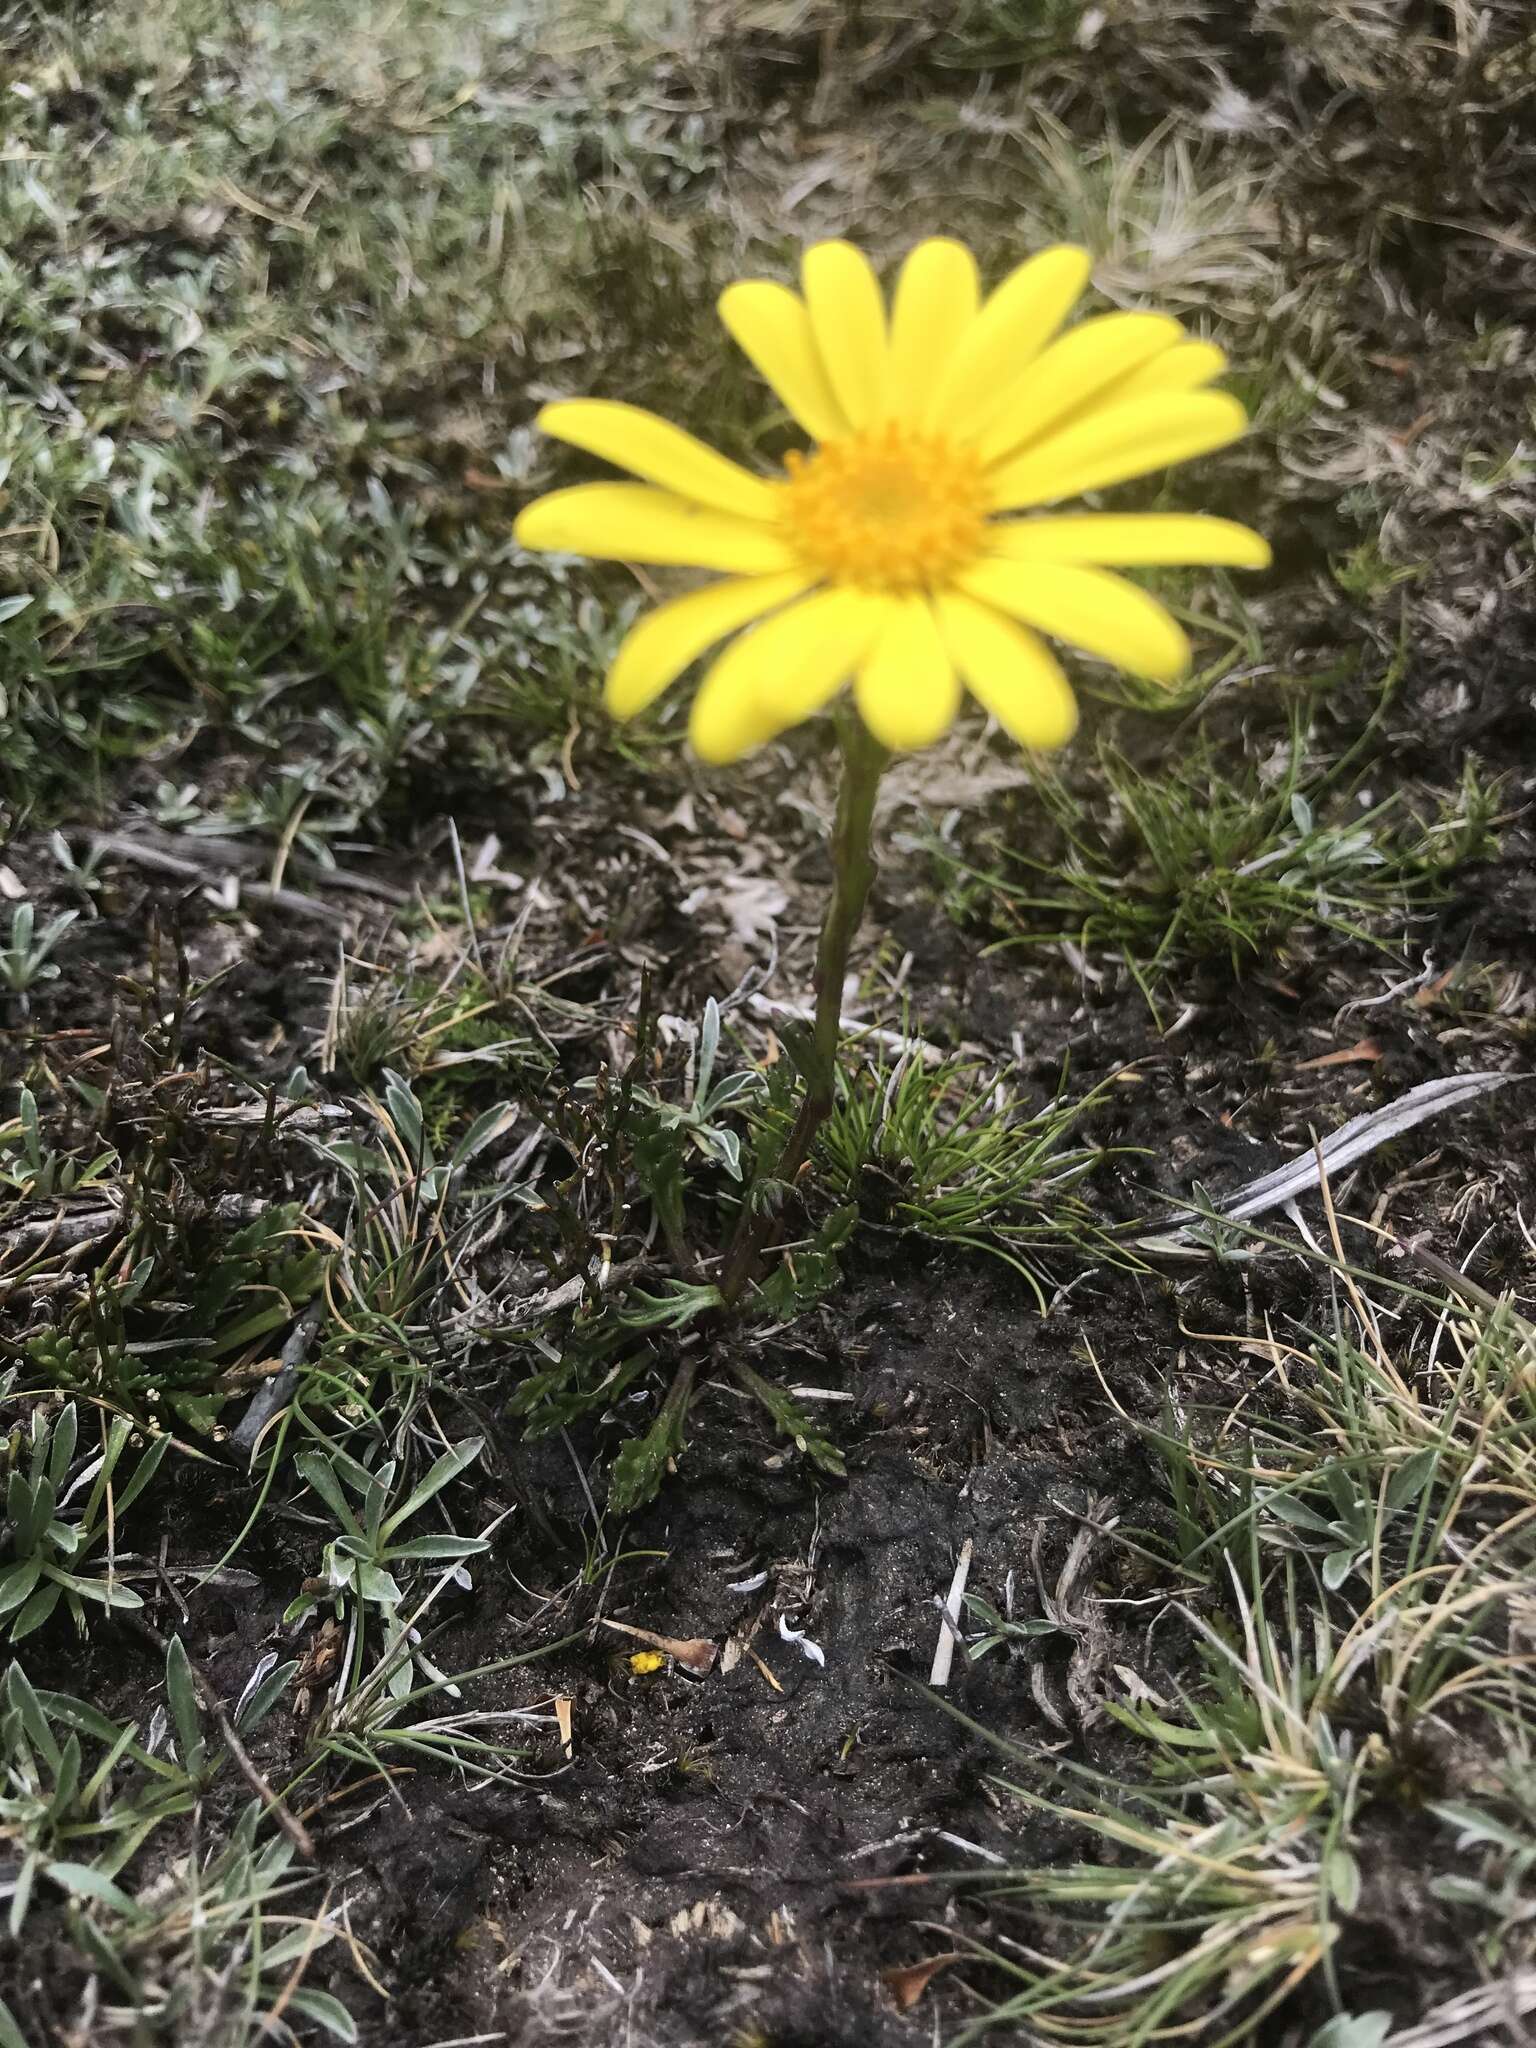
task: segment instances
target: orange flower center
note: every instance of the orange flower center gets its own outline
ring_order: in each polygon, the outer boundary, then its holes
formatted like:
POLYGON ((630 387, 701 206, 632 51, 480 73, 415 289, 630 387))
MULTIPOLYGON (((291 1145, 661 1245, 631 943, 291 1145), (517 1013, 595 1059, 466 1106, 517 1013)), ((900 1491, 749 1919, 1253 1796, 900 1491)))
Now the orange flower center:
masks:
POLYGON ((980 551, 986 508, 980 461, 972 451, 892 422, 823 444, 810 455, 788 454, 784 520, 794 546, 808 565, 831 580, 879 590, 904 591, 940 583, 980 551))

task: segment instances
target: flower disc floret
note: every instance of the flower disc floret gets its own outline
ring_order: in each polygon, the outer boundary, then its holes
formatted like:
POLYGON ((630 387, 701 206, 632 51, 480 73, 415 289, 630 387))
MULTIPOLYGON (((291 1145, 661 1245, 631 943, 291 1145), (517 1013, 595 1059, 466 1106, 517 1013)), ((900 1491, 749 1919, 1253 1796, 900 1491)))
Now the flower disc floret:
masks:
POLYGON ((981 552, 987 507, 982 466, 974 452, 892 421, 873 429, 827 442, 808 456, 792 451, 786 458, 783 523, 798 557, 820 577, 870 590, 905 592, 941 584, 981 552))

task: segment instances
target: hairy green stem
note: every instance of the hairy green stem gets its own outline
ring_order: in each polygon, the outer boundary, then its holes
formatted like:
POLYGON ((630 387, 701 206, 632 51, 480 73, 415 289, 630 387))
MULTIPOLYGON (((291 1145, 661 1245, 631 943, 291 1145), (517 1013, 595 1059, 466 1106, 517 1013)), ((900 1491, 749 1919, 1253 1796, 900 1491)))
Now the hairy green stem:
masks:
MULTIPOLYGON (((815 977, 816 1000, 811 1054, 802 1101, 773 1174, 782 1183, 792 1182, 809 1154, 815 1135, 833 1107, 843 993, 850 951, 861 922, 876 869, 871 842, 871 829, 878 784, 889 756, 851 709, 839 721, 843 766, 831 843, 833 871, 832 888, 819 939, 815 977)), ((720 1285, 721 1298, 728 1307, 736 1302, 752 1277, 774 1218, 748 1199, 741 1212, 720 1285)))

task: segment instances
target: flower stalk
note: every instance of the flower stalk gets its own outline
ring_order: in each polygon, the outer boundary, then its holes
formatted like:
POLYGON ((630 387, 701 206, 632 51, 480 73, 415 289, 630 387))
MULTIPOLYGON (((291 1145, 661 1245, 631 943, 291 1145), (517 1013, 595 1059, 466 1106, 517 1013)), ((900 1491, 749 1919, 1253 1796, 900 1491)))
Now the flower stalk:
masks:
MULTIPOLYGON (((842 769, 831 843, 833 882, 819 938, 814 986, 815 1008, 812 1036, 801 1061, 804 1090, 796 1118, 773 1171, 780 1184, 792 1184, 809 1155, 817 1133, 834 1105, 843 995, 851 949, 861 923, 877 868, 872 847, 872 824, 878 785, 890 755, 853 712, 844 709, 838 720, 842 769)), ((774 1217, 749 1196, 742 1209, 719 1287, 725 1306, 733 1306, 754 1274, 774 1217)))

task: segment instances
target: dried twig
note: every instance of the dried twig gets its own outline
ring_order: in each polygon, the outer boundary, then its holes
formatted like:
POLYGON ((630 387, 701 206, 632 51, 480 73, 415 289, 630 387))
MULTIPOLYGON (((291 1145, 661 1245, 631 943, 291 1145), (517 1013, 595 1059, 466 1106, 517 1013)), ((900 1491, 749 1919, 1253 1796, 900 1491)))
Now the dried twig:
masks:
MULTIPOLYGON (((1326 1172, 1336 1174, 1376 1148, 1446 1110, 1457 1108, 1491 1091, 1532 1076, 1491 1072, 1481 1072, 1439 1078, 1415 1087, 1388 1105, 1353 1119, 1288 1162, 1246 1184, 1212 1206, 1217 1220, 1232 1223, 1254 1219, 1317 1187, 1326 1172)), ((1188 1205, 1168 1216, 1151 1232, 1131 1239, 1133 1249, 1190 1256, 1205 1249, 1192 1239, 1206 1221, 1188 1205)))
POLYGON ((324 1312, 324 1299, 317 1299, 308 1307, 285 1343, 279 1357, 279 1370, 258 1388, 240 1422, 231 1434, 230 1443, 238 1452, 247 1453, 253 1449, 271 1418, 288 1402, 324 1312))
POLYGON ((947 1597, 942 1607, 940 1633, 930 1672, 930 1685, 937 1690, 945 1688, 949 1682, 956 1640, 960 1640, 961 1610, 973 1554, 973 1539, 966 1537, 956 1565, 947 1597))
MULTIPOLYGON (((43 1251, 64 1250, 110 1235, 122 1221, 121 1205, 114 1197, 96 1197, 88 1207, 62 1208, 49 1217, 34 1220, 0 1233, 0 1259, 14 1255, 23 1259, 43 1251)), ((216 1201, 207 1212, 216 1222, 241 1225, 257 1220, 270 1205, 253 1197, 225 1196, 216 1201)))
MULTIPOLYGON (((213 879, 205 866, 128 836, 99 833, 91 835, 92 852, 121 858, 145 869, 205 886, 213 879)), ((346 922, 349 914, 340 907, 302 893, 241 877, 238 884, 242 903, 267 906, 293 915, 330 923, 346 922)), ((238 871, 229 867, 224 872, 235 875, 238 871)))
MULTIPOLYGON (((922 1038, 881 1027, 845 1015, 839 1020, 844 1036, 874 1043, 900 1054, 914 1054, 929 1066, 941 1065, 952 1056, 942 1048, 922 1038)), ((774 999, 755 993, 747 996, 744 1005, 751 1014, 769 1022, 786 1022, 808 1025, 814 1021, 814 1012, 810 1006, 774 999)))

